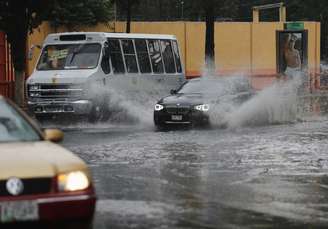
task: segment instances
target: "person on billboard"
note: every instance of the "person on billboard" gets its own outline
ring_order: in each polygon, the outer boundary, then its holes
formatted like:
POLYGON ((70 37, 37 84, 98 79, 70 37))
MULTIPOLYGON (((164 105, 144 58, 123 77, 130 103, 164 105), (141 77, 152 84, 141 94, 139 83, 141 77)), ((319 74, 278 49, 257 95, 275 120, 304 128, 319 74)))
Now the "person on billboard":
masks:
POLYGON ((284 51, 283 53, 286 64, 286 68, 284 72, 285 75, 287 79, 292 79, 295 75, 301 71, 301 59, 300 55, 299 50, 295 48, 295 44, 297 39, 297 36, 293 34, 288 34, 284 47, 284 51))

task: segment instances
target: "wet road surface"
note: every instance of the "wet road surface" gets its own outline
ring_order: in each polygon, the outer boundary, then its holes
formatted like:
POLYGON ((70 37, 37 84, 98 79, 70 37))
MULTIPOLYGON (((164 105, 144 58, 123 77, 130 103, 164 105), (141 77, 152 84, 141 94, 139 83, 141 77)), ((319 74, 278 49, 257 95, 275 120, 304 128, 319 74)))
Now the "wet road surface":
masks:
POLYGON ((95 182, 98 200, 94 225, 96 229, 109 228, 168 228, 172 229, 205 228, 328 228, 328 118, 319 117, 308 121, 288 124, 245 127, 230 129, 215 129, 156 131, 151 124, 143 126, 100 124, 96 125, 84 124, 63 127, 65 138, 63 145, 84 159, 91 168, 95 182))

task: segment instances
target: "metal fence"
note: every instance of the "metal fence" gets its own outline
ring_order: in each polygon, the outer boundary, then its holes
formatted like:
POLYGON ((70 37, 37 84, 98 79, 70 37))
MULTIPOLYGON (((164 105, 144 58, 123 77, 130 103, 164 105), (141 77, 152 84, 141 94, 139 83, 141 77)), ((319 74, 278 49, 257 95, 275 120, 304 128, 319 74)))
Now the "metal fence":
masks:
POLYGON ((7 41, 5 33, 0 31, 0 95, 2 95, 11 99, 14 99, 14 90, 15 92, 14 83, 14 71, 10 53, 10 45, 7 41))

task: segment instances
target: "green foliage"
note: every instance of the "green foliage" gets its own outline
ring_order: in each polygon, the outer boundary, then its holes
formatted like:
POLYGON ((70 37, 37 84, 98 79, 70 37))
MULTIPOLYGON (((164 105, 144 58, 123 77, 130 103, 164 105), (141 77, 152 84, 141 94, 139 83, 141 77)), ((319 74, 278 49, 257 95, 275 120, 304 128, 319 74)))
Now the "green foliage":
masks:
MULTIPOLYGON (((235 16, 237 16, 239 7, 238 6, 239 0, 164 0, 138 0, 138 4, 133 5, 133 13, 132 20, 146 20, 150 21, 161 20, 167 21, 184 20, 188 20, 197 21, 205 19, 205 7, 211 4, 215 10, 215 17, 219 19, 225 18, 229 19, 235 16)), ((116 0, 118 3, 118 20, 125 20, 126 16, 125 8, 127 0, 116 0)), ((130 0, 130 2, 135 2, 135 0, 130 0)))
POLYGON ((112 16, 111 0, 71 0, 67 1, 63 0, 0 0, 0 30, 4 31, 7 35, 8 39, 11 44, 11 51, 13 58, 15 69, 23 71, 25 68, 25 59, 27 35, 32 29, 37 27, 43 20, 49 20, 55 26, 59 26, 64 25, 71 29, 75 29, 79 26, 84 25, 94 25, 98 22, 108 22, 112 16))
POLYGON ((0 30, 4 31, 7 35, 8 40, 11 44, 11 51, 13 58, 13 62, 16 70, 20 71, 24 71, 25 67, 25 52, 27 36, 28 32, 32 32, 32 29, 39 25, 46 16, 49 11, 48 11, 51 0, 27 0, 23 1, 19 0, 0 0, 0 30))
POLYGON ((115 5, 116 3, 116 8, 117 8, 123 12, 126 16, 127 25, 126 26, 126 32, 129 33, 130 33, 130 27, 132 15, 132 10, 134 10, 134 7, 140 3, 140 0, 112 0, 115 5))
POLYGON ((48 18, 52 26, 56 27, 61 26, 66 26, 69 30, 73 30, 77 29, 82 26, 90 26, 95 25, 99 22, 108 23, 113 17, 113 10, 112 5, 110 0, 72 0, 68 1, 62 0, 55 0, 54 3, 53 8, 50 13, 48 18))

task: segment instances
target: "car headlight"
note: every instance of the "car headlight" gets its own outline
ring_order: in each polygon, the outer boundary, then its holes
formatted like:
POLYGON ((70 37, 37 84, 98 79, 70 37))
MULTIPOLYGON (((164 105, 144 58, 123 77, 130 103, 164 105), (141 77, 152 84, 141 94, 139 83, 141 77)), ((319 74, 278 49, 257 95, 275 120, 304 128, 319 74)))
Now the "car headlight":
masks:
POLYGON ((39 92, 31 92, 29 93, 30 97, 37 97, 41 96, 41 93, 39 92))
POLYGON ((83 172, 81 171, 73 171, 75 172, 71 172, 63 174, 58 175, 57 180, 58 190, 61 191, 74 191, 83 190, 89 187, 90 183, 88 176, 83 172))
POLYGON ((40 89, 40 85, 29 85, 29 90, 33 91, 38 90, 40 89))
POLYGON ((165 107, 163 105, 157 104, 156 104, 154 109, 156 110, 154 111, 159 111, 163 109, 165 107))
POLYGON ((202 105, 198 105, 194 107, 196 110, 203 111, 208 111, 210 108, 211 107, 207 104, 200 104, 202 105))

